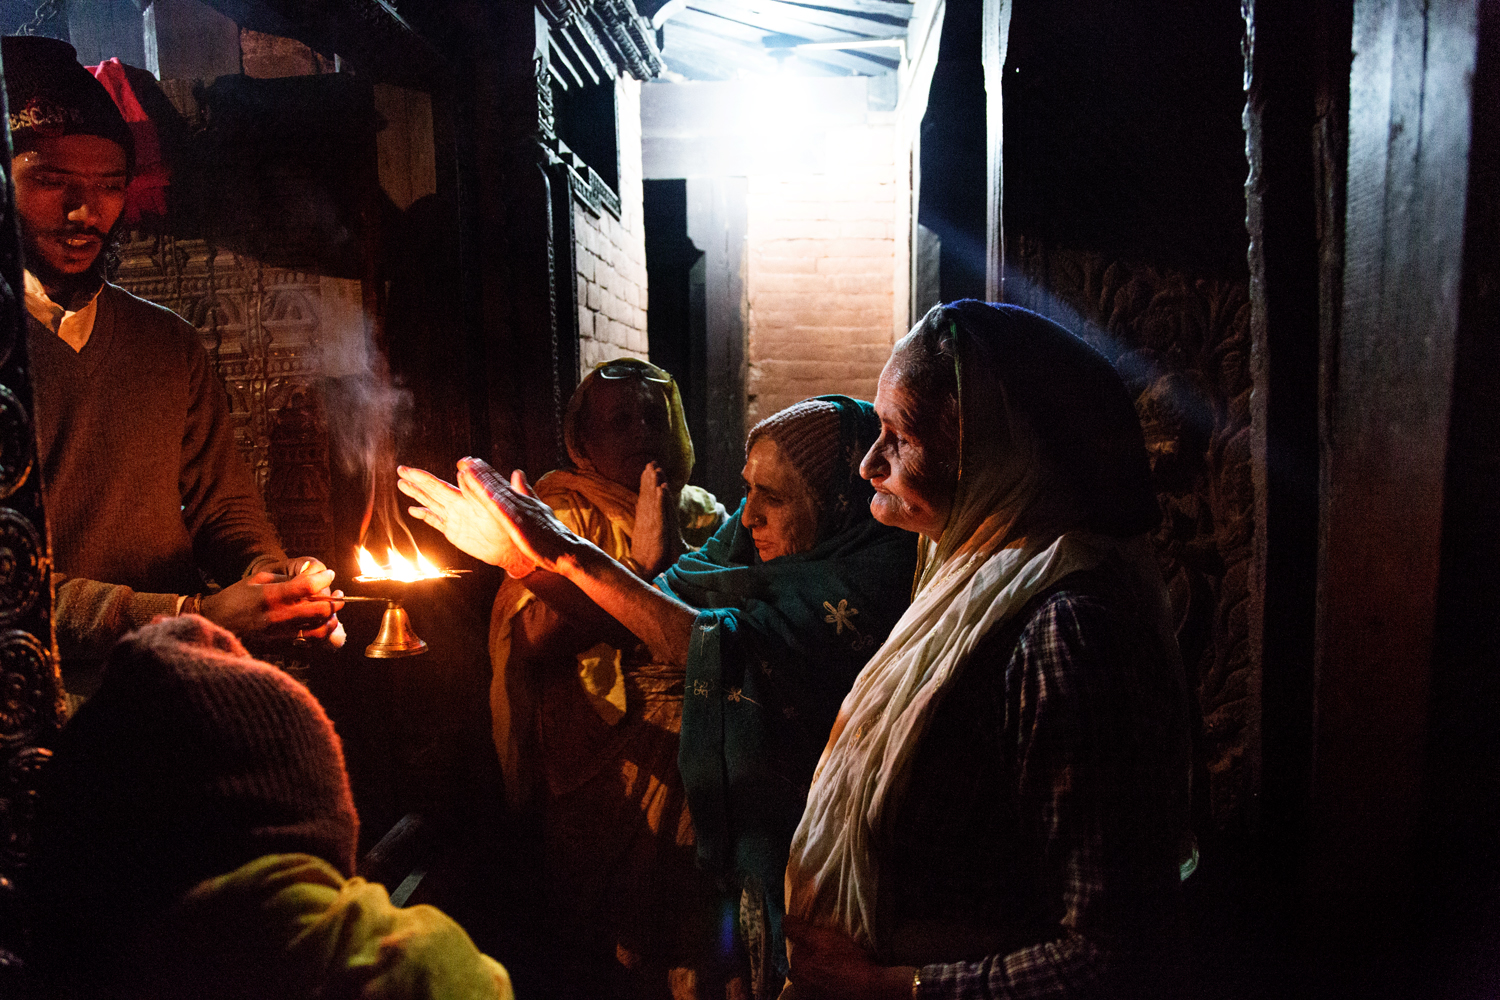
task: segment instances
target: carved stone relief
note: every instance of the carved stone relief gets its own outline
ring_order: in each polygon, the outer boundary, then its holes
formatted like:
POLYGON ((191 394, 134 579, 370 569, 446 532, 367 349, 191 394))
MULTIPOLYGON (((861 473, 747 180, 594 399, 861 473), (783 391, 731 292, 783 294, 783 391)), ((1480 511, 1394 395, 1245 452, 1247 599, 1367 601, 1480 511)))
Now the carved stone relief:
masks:
POLYGON ((1249 298, 1247 280, 1198 279, 1186 274, 1043 245, 1021 235, 1007 249, 1006 299, 1050 316, 1082 334, 1116 364, 1136 397, 1163 515, 1156 537, 1161 567, 1170 592, 1185 664, 1203 716, 1202 757, 1207 768, 1209 813, 1216 826, 1224 827, 1243 820, 1249 793, 1245 759, 1258 715, 1259 668, 1251 649, 1249 605, 1253 561, 1254 509, 1250 444, 1249 298))
POLYGON ((321 376, 322 288, 320 276, 262 265, 250 258, 213 248, 204 241, 136 234, 122 245, 115 281, 133 293, 174 310, 198 329, 228 392, 237 443, 261 489, 271 519, 289 552, 332 560, 332 531, 328 510, 330 479, 327 423, 318 383, 321 376))

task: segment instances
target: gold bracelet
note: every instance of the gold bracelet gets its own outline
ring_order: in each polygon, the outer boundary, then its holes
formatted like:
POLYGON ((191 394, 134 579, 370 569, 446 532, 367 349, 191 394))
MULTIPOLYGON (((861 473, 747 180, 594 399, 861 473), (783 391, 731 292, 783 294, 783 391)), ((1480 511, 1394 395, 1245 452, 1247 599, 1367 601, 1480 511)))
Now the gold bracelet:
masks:
POLYGON ((201 614, 201 595, 189 595, 182 605, 181 614, 201 614))
POLYGON ((921 983, 921 970, 919 966, 914 972, 912 984, 912 1000, 918 1000, 921 983))

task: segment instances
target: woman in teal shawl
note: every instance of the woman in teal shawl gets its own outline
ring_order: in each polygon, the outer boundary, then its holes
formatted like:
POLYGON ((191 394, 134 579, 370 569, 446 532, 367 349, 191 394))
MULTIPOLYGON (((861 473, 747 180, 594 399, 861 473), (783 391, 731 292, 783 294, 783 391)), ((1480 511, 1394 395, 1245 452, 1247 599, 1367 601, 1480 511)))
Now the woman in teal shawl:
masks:
POLYGON ((448 486, 417 470, 402 470, 402 489, 424 505, 411 510, 471 554, 519 576, 537 570, 561 576, 641 639, 660 662, 686 668, 679 765, 694 824, 699 860, 742 900, 757 995, 775 995, 786 969, 780 924, 782 871, 817 759, 845 692, 908 604, 916 550, 912 536, 879 524, 869 514, 870 485, 858 476, 858 463, 880 429, 870 404, 843 396, 822 396, 780 412, 751 430, 745 475, 750 494, 737 513, 699 551, 684 555, 649 587, 630 571, 563 527, 530 493, 523 476, 514 473, 510 484, 478 459, 460 462, 459 487, 448 486))
MULTIPOLYGON (((781 884, 791 838, 804 806, 809 782, 839 706, 857 674, 908 605, 915 548, 870 517, 871 486, 858 475, 858 460, 880 429, 870 404, 841 396, 817 397, 839 408, 839 457, 819 496, 816 541, 811 549, 767 561, 760 559, 741 509, 700 551, 684 555, 655 581, 660 590, 698 608, 689 649, 679 761, 696 830, 700 865, 743 887, 748 910, 763 900, 772 984, 786 971, 781 929, 781 884)), ((751 918, 752 965, 760 956, 751 918)), ((762 426, 751 432, 748 450, 756 445, 762 426)))

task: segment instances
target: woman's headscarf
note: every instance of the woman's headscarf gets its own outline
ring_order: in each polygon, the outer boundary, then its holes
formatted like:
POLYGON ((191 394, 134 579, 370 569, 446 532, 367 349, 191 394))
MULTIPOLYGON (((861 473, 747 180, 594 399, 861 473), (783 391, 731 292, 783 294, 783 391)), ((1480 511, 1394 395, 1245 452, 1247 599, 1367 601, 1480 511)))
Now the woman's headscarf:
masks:
MULTIPOLYGON (((1059 325, 1018 307, 966 301, 932 309, 898 350, 927 351, 909 370, 939 385, 919 387, 917 405, 942 406, 944 382, 957 394, 957 486, 946 525, 937 543, 924 539, 914 601, 858 677, 842 707, 818 766, 806 808, 793 840, 786 874, 787 910, 817 925, 838 927, 884 959, 897 950, 878 923, 881 848, 904 791, 906 775, 933 712, 984 636, 1072 573, 1095 569, 1105 574, 1158 635, 1166 668, 1181 678, 1164 590, 1146 532, 1158 518, 1140 426, 1123 383, 1105 359, 1059 325)), ((899 368, 909 360, 899 352, 892 361, 899 368)))
POLYGON ((660 393, 667 407, 669 444, 662 458, 663 471, 672 489, 680 490, 691 477, 695 456, 678 387, 674 379, 668 372, 646 361, 625 357, 599 364, 582 380, 570 398, 563 420, 564 443, 571 463, 577 469, 588 472, 597 472, 584 447, 589 398, 592 392, 602 381, 633 378, 660 393))
MULTIPOLYGON (((988 517, 1003 511, 1024 531, 1080 529, 1121 538, 1153 529, 1160 517, 1139 421, 1127 390, 1113 366, 1098 352, 1058 324, 1017 306, 963 300, 932 308, 912 332, 952 365, 958 406, 958 483, 947 523, 937 546, 924 546, 922 574, 929 574, 952 556, 988 517)), ((943 406, 941 399, 923 399, 926 405, 943 406)))

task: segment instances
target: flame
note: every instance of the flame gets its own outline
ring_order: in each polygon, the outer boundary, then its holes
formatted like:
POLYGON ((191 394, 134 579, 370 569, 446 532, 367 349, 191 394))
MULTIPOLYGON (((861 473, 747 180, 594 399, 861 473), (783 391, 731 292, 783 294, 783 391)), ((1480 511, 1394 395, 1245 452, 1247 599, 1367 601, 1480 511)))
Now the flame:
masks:
POLYGON ((415 566, 403 557, 393 547, 388 549, 388 572, 391 577, 402 582, 410 582, 420 578, 415 566))
POLYGON ((365 582, 387 580, 408 582, 456 575, 451 571, 438 568, 417 549, 415 561, 409 560, 393 547, 387 547, 387 565, 382 567, 371 553, 362 546, 357 546, 357 557, 359 569, 358 580, 365 582))
POLYGON ((357 556, 360 578, 382 578, 386 575, 369 551, 362 546, 357 546, 357 556))

